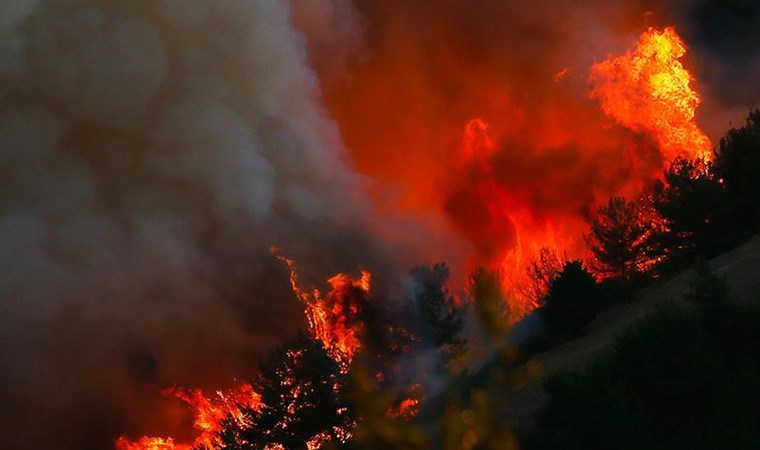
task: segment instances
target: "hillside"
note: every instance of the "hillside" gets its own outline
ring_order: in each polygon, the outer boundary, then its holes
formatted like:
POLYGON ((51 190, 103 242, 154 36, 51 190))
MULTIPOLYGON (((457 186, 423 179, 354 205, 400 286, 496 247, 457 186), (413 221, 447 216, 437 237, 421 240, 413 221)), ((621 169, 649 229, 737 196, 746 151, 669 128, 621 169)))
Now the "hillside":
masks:
MULTIPOLYGON (((526 364, 537 364, 541 369, 541 375, 509 392, 492 392, 495 403, 502 413, 511 417, 515 425, 519 427, 529 425, 533 415, 545 402, 547 398, 542 386, 545 378, 561 370, 569 370, 581 368, 594 356, 611 345, 619 334, 644 315, 665 300, 682 301, 682 297, 688 290, 694 271, 687 271, 663 283, 644 290, 639 296, 638 301, 605 311, 592 323, 586 336, 551 349, 536 356, 526 364)), ((734 299, 743 302, 755 300, 760 289, 760 236, 756 236, 749 242, 710 261, 710 266, 713 271, 726 277, 734 299)))

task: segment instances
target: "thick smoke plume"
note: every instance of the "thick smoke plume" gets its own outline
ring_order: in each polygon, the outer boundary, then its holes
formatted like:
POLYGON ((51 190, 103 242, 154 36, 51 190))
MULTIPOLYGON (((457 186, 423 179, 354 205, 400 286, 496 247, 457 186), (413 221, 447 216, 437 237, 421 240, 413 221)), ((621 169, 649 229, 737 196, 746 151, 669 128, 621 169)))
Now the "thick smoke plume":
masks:
MULTIPOLYGON (((182 414, 157 407, 158 391, 175 383, 214 388, 252 374, 257 358, 303 325, 302 308, 290 292, 286 269, 268 253, 273 244, 303 263, 317 281, 339 269, 355 270, 359 261, 370 264, 371 244, 362 234, 361 218, 367 210, 362 197, 365 181, 350 170, 338 130, 321 108, 318 78, 308 65, 306 40, 292 25, 288 5, 281 1, 215 0, 15 0, 0 2, 0 298, 2 302, 0 391, 3 397, 0 446, 4 448, 108 448, 119 433, 150 432, 151 416, 165 427, 181 425, 182 414)), ((315 35, 329 27, 308 12, 315 35)), ((322 46, 340 45, 324 33, 322 46)))

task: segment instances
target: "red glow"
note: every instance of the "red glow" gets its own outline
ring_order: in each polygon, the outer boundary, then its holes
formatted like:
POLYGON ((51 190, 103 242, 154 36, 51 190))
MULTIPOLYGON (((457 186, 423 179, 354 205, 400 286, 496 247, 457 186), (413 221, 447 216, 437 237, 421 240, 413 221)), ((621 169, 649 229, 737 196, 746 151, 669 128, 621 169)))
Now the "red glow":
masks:
POLYGON ((202 446, 214 449, 216 441, 216 435, 222 428, 222 421, 229 417, 235 420, 242 420, 241 406, 253 408, 261 407, 261 398, 249 384, 244 384, 233 390, 227 392, 217 391, 215 397, 206 397, 201 390, 178 387, 173 387, 161 392, 165 395, 173 396, 185 402, 194 414, 194 422, 193 427, 199 432, 192 443, 175 443, 172 437, 152 437, 144 436, 133 442, 122 435, 116 442, 116 450, 189 450, 195 447, 202 446))
MULTIPOLYGON (((479 64, 517 74, 514 79, 492 75, 488 70, 465 72, 474 57, 453 44, 442 53, 441 72, 463 77, 442 89, 413 68, 414 62, 422 59, 418 48, 405 42, 410 36, 391 16, 376 60, 351 72, 352 91, 326 91, 328 105, 344 133, 359 169, 376 181, 397 187, 402 194, 381 203, 381 208, 434 215, 433 228, 444 240, 414 243, 423 249, 414 264, 447 259, 442 249, 455 240, 466 240, 468 252, 459 268, 463 273, 482 265, 500 272, 514 320, 535 307, 535 299, 525 294, 531 282, 527 268, 545 247, 568 259, 587 256, 583 238, 591 212, 613 194, 635 199, 675 156, 709 158, 710 142, 694 121, 700 98, 690 85, 693 78, 681 61, 687 49, 673 28, 646 30, 632 49, 590 67, 591 91, 579 96, 570 89, 581 69, 563 64, 542 69, 538 82, 484 54, 479 64), (367 113, 357 118, 356 110, 367 113)), ((327 279, 328 290, 302 287, 294 261, 278 256, 289 267, 292 289, 304 306, 311 334, 322 342, 330 355, 346 369, 361 346, 361 308, 371 297, 371 274, 364 270, 358 278, 342 273, 327 279)), ((132 442, 122 436, 116 443, 117 450, 188 450, 194 445, 212 445, 224 416, 241 417, 234 404, 241 400, 254 407, 261 399, 247 384, 236 392, 208 399, 199 390, 173 389, 168 392, 186 402, 195 411, 195 429, 200 433, 192 444, 175 443, 172 438, 144 437, 132 442)), ((388 413, 399 418, 415 416, 420 399, 411 395, 388 413)), ((310 446, 316 448, 324 437, 317 435, 310 446)), ((446 32, 446 23, 437 24, 446 32)), ((372 230, 392 234, 390 230, 372 230)))
MULTIPOLYGON (((291 271, 290 278, 292 288, 297 297, 306 307, 305 313, 308 319, 310 332, 323 343, 331 357, 346 368, 351 362, 355 353, 361 346, 360 336, 362 324, 359 318, 362 305, 368 301, 370 294, 371 274, 367 271, 362 271, 360 279, 354 279, 350 276, 340 273, 326 280, 331 289, 326 294, 315 288, 311 290, 304 289, 300 286, 295 264, 292 260, 278 255, 279 259, 285 263, 291 271)), ((272 249, 273 253, 277 253, 277 249, 272 249)))
MULTIPOLYGON (((583 236, 594 211, 612 196, 639 198, 675 156, 707 157, 711 144, 694 120, 700 99, 690 84, 694 79, 681 62, 687 49, 673 28, 645 30, 628 50, 597 64, 580 67, 549 47, 543 50, 559 61, 553 65, 532 54, 521 54, 522 60, 510 60, 510 54, 496 51, 501 44, 496 40, 477 49, 451 37, 463 34, 460 22, 436 10, 415 20, 430 20, 430 36, 419 40, 403 17, 392 10, 405 7, 394 1, 394 7, 376 7, 386 12, 383 33, 373 44, 375 59, 354 69, 348 91, 333 90, 327 100, 343 131, 359 168, 375 180, 397 186, 404 193, 385 208, 443 218, 431 222, 437 245, 420 242, 416 262, 454 261, 454 283, 463 284, 467 273, 482 265, 501 273, 514 320, 534 307, 536 302, 524 295, 531 282, 526 271, 544 247, 568 259, 588 258, 583 236), (463 240, 470 247, 452 257, 442 253, 463 240), (441 60, 433 69, 416 61, 429 61, 431 53, 441 60), (366 111, 369 116, 358 119, 355 111, 366 111), (388 97, 403 99, 403 108, 388 97)), ((380 233, 392 234, 394 230, 380 229, 380 233)))

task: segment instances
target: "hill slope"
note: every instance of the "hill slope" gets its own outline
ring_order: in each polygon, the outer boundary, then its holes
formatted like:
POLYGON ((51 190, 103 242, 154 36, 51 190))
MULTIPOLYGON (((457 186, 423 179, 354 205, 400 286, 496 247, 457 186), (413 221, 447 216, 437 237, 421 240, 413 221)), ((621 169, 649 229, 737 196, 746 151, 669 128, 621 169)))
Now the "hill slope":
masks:
MULTIPOLYGON (((641 293, 637 301, 605 311, 592 323, 586 336, 553 348, 534 357, 528 364, 538 364, 541 369, 541 375, 525 384, 507 392, 492 392, 495 403, 503 413, 512 418, 514 424, 519 427, 529 425, 533 414, 547 401, 547 396, 543 389, 543 379, 561 370, 569 370, 581 368, 600 352, 613 344, 616 337, 640 318, 665 300, 681 301, 684 294, 688 291, 694 271, 687 271, 659 285, 648 288, 641 293)), ((726 278, 731 289, 731 295, 737 302, 756 301, 760 290, 760 235, 743 245, 710 261, 710 269, 726 278)))

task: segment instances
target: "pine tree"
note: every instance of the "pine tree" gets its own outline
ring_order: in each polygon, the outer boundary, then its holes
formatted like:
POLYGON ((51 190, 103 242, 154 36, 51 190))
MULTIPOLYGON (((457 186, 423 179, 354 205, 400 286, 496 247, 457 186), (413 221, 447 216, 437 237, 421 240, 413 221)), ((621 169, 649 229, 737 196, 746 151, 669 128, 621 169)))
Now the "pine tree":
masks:
POLYGON ((622 197, 611 197, 607 204, 599 209, 591 225, 591 233, 585 236, 589 248, 593 254, 592 268, 602 275, 620 278, 625 281, 629 281, 637 275, 645 272, 660 255, 656 244, 657 224, 658 219, 653 211, 640 202, 628 202, 622 197))
POLYGON ((689 261, 698 255, 713 256, 730 246, 733 238, 728 220, 732 205, 732 200, 725 188, 712 174, 710 163, 702 160, 688 160, 678 157, 664 173, 664 181, 657 181, 654 188, 653 205, 665 222, 666 230, 663 234, 663 246, 689 261))
POLYGON ((350 408, 344 399, 341 391, 345 376, 336 362, 329 356, 320 342, 300 333, 296 339, 273 352, 267 361, 260 364, 260 372, 253 384, 254 390, 262 396, 262 408, 245 408, 243 421, 229 419, 221 436, 224 450, 261 450, 279 445, 288 450, 301 450, 307 448, 307 443, 316 437, 326 440, 340 441, 346 436, 353 423, 350 408))

